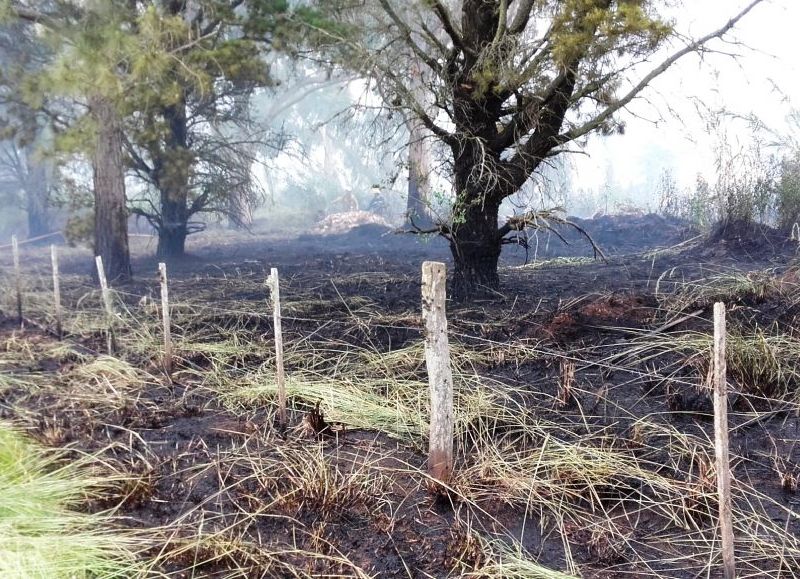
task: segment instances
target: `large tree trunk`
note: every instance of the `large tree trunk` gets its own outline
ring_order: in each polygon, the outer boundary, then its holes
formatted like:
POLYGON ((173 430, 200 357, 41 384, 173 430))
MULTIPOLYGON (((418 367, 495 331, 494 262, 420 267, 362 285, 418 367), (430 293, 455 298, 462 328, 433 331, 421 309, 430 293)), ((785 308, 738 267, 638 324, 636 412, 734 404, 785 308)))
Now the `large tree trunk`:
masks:
POLYGON ((193 156, 187 145, 187 128, 186 105, 182 102, 165 108, 163 114, 169 128, 165 149, 155 162, 156 170, 156 181, 160 194, 160 211, 161 225, 158 232, 159 236, 157 254, 158 258, 171 258, 182 257, 185 253, 185 243, 188 232, 188 223, 190 212, 188 205, 191 169, 193 164, 193 156))
POLYGON ((479 296, 492 294, 499 289, 498 263, 501 252, 502 243, 498 228, 498 218, 500 202, 491 196, 485 196, 484 192, 467 189, 463 195, 458 195, 454 208, 455 217, 451 233, 450 246, 454 262, 451 295, 456 301, 467 301, 479 296))
POLYGON ((495 209, 493 218, 488 211, 476 211, 474 218, 459 226, 458 230, 452 237, 450 244, 454 265, 451 294, 455 301, 467 301, 480 296, 494 294, 499 288, 498 262, 501 252, 501 242, 497 233, 497 213, 495 209))
POLYGON ((91 112, 97 127, 97 137, 93 159, 94 204, 95 216, 94 248, 96 254, 102 256, 107 278, 111 281, 125 280, 131 278, 131 270, 128 240, 126 200, 123 155, 123 139, 120 120, 112 102, 97 96, 91 103, 91 112))

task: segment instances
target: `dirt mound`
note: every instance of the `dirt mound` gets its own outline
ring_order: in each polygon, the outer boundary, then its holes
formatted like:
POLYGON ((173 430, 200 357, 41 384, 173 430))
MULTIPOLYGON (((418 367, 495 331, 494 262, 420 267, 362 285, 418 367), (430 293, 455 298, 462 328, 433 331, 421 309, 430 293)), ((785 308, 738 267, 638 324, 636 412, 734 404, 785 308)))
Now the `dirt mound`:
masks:
POLYGON ((748 220, 724 220, 715 225, 704 243, 704 254, 718 256, 727 253, 745 253, 760 255, 769 255, 783 251, 793 244, 789 236, 774 228, 767 225, 748 220))
POLYGON ((314 245, 323 244, 327 250, 361 252, 385 252, 398 251, 409 257, 413 255, 415 259, 430 258, 445 259, 449 254, 444 239, 437 236, 423 236, 402 234, 383 217, 369 211, 355 211, 331 214, 318 223, 314 229, 298 237, 300 241, 314 245))
MULTIPOLYGON (((356 228, 366 226, 381 226, 384 232, 388 231, 391 227, 387 220, 380 215, 367 211, 362 211, 358 210, 331 214, 327 216, 317 223, 313 232, 322 235, 335 235, 347 233, 356 228)), ((372 227, 371 233, 375 233, 376 228, 372 227)))
MULTIPOLYGON (((674 245, 688 238, 692 234, 691 229, 687 223, 655 214, 624 213, 612 215, 601 215, 588 219, 570 217, 569 220, 585 230, 603 251, 608 255, 630 254, 649 249, 674 245)), ((566 240, 568 246, 550 232, 539 232, 538 256, 543 258, 563 256, 593 256, 593 250, 583 235, 568 225, 558 225, 553 228, 566 240)))

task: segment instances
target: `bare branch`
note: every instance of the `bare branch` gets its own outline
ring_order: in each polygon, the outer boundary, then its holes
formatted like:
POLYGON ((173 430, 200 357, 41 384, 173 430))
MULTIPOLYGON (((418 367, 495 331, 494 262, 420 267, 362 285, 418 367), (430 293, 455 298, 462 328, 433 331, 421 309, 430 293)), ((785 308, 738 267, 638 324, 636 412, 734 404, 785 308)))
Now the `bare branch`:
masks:
POLYGON ((413 38, 413 32, 407 23, 402 20, 392 7, 388 0, 378 0, 386 13, 400 30, 404 41, 414 53, 420 61, 425 63, 429 68, 437 73, 441 73, 441 65, 420 48, 413 38))
POLYGON ((593 119, 558 136, 555 141, 556 146, 569 142, 587 134, 598 128, 614 114, 626 106, 656 78, 665 72, 677 61, 688 54, 697 52, 703 48, 705 44, 712 40, 720 38, 732 29, 743 17, 764 0, 754 0, 720 28, 692 42, 672 55, 651 71, 625 95, 607 108, 593 119))
POLYGON ((429 228, 421 228, 415 223, 412 215, 408 215, 408 220, 411 227, 410 229, 399 229, 395 230, 396 234, 430 235, 435 234, 442 236, 449 240, 451 234, 451 230, 449 226, 443 223, 437 223, 429 228))
POLYGON ((587 239, 593 248, 595 259, 600 258, 607 263, 607 257, 584 228, 562 216, 563 211, 562 207, 546 210, 528 212, 522 215, 511 217, 503 226, 498 229, 498 234, 501 239, 513 231, 522 232, 530 229, 537 230, 547 230, 554 234, 565 244, 569 245, 568 241, 552 226, 554 224, 572 227, 587 239))

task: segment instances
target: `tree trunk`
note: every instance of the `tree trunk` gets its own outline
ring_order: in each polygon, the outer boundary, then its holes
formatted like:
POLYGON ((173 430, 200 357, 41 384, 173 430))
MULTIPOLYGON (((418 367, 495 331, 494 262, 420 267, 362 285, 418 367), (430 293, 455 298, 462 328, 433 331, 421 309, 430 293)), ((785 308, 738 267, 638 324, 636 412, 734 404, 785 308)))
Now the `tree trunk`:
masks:
POLYGON ((424 139, 423 129, 420 124, 415 122, 411 127, 408 149, 408 162, 409 168, 406 218, 417 226, 424 227, 431 225, 433 221, 430 209, 430 175, 431 171, 429 151, 427 143, 424 139))
POLYGON ((498 263, 502 245, 498 229, 499 201, 489 198, 484 198, 482 193, 467 190, 467 195, 459 195, 454 207, 455 218, 451 235, 450 246, 454 262, 454 269, 451 293, 454 300, 467 301, 479 296, 492 294, 499 289, 498 263))
POLYGON ((128 240, 126 200, 123 154, 123 140, 120 120, 112 103, 101 97, 94 97, 91 102, 91 113, 97 127, 97 135, 93 158, 94 207, 95 215, 94 247, 96 255, 101 255, 106 271, 108 281, 119 281, 131 278, 131 270, 128 240))
MULTIPOLYGON (((412 117, 406 122, 409 130, 408 163, 409 168, 406 218, 408 222, 424 228, 433 224, 430 207, 431 177, 432 172, 430 142, 431 135, 419 119, 412 117)), ((412 64, 410 71, 411 85, 410 89, 417 102, 425 103, 427 98, 423 78, 423 65, 416 59, 412 64)))
MULTIPOLYGON (((47 174, 44 165, 32 159, 32 154, 26 150, 27 177, 25 184, 25 193, 28 228, 28 239, 45 235, 50 232, 50 222, 48 208, 49 199, 47 174)), ((51 242, 47 240, 42 241, 46 244, 51 242)))
POLYGON ((158 232, 159 236, 157 258, 171 258, 182 257, 185 253, 185 243, 188 232, 188 221, 190 217, 190 210, 188 206, 191 171, 193 163, 193 156, 187 145, 187 135, 188 131, 185 102, 163 108, 163 115, 169 129, 164 149, 156 160, 156 181, 160 194, 160 211, 161 225, 158 232))
POLYGON ((187 210, 185 197, 176 199, 170 198, 171 190, 161 191, 160 209, 161 213, 161 226, 158 232, 157 257, 165 259, 179 257, 185 255, 185 243, 187 235, 187 224, 188 220, 186 216, 187 210))

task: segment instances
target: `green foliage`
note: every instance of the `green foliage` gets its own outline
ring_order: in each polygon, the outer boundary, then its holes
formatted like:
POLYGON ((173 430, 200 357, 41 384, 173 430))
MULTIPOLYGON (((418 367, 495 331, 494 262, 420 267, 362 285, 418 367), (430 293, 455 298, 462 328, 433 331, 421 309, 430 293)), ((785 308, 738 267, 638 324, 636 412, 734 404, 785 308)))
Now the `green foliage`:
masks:
POLYGON ((659 186, 661 212, 687 220, 701 227, 708 227, 718 222, 743 224, 753 222, 775 225, 789 230, 800 216, 800 182, 797 158, 791 154, 781 159, 772 147, 773 143, 766 141, 763 132, 764 127, 755 119, 750 119, 746 127, 750 134, 743 145, 735 145, 739 141, 731 135, 732 120, 724 110, 708 113, 708 126, 715 133, 714 162, 714 173, 708 178, 698 174, 694 191, 681 193, 669 175, 664 176, 659 186))
POLYGON ((672 30, 672 25, 659 16, 654 8, 658 3, 645 0, 635 0, 611 3, 610 8, 606 0, 568 0, 559 3, 562 7, 553 20, 553 59, 558 66, 567 66, 575 60, 588 54, 593 59, 598 59, 614 53, 619 57, 631 54, 635 55, 645 50, 652 50, 667 38, 672 30))
MULTIPOLYGON (((249 173, 255 154, 236 142, 234 126, 244 127, 250 124, 247 105, 253 90, 272 84, 264 54, 271 40, 283 35, 281 42, 288 43, 292 25, 290 2, 275 0, 250 0, 243 3, 220 0, 200 0, 195 3, 163 3, 155 0, 133 3, 123 0, 93 1, 66 0, 41 7, 40 31, 55 55, 42 69, 21 76, 19 92, 31 108, 41 108, 46 100, 61 99, 71 116, 69 126, 55 137, 57 153, 91 155, 98 130, 91 113, 91 101, 99 98, 114 105, 123 124, 130 154, 127 165, 148 189, 147 218, 158 227, 162 208, 148 202, 154 198, 168 198, 182 206, 177 219, 188 219, 193 213, 218 211, 230 205, 226 197, 253 200, 255 187, 249 173)), ((299 17, 310 21, 316 13, 305 9, 299 17)), ((11 2, 11 8, 30 10, 23 2, 11 2)), ((253 143, 249 134, 242 142, 253 143)))
POLYGON ((73 509, 88 496, 97 492, 96 483, 77 463, 63 464, 58 453, 46 450, 28 440, 5 424, 0 424, 0 576, 9 579, 67 579, 88 577, 108 579, 136 575, 138 570, 132 551, 133 540, 108 529, 111 522, 107 516, 82 514, 73 509))
POLYGON ((793 155, 785 157, 780 163, 780 173, 776 188, 777 220, 779 228, 790 231, 796 223, 800 223, 800 151, 795 151, 793 155))

